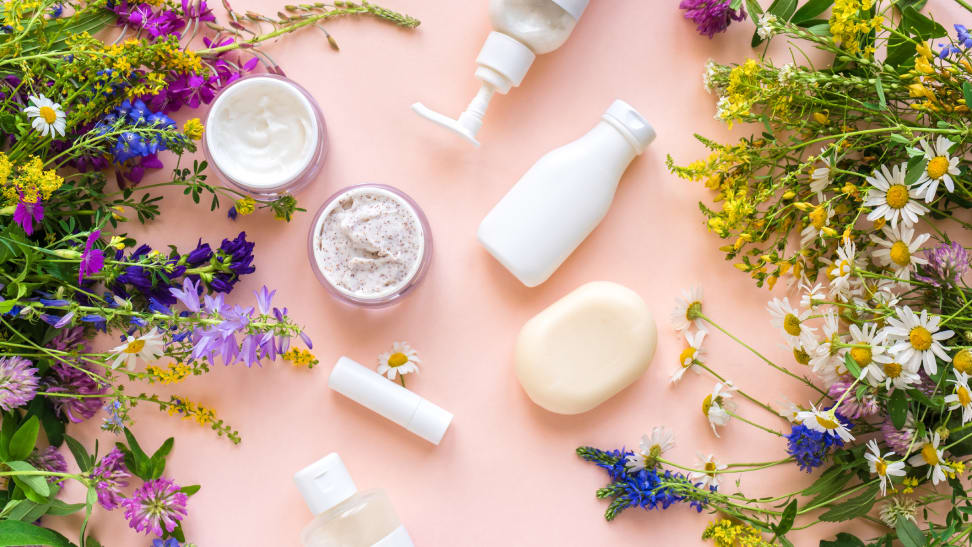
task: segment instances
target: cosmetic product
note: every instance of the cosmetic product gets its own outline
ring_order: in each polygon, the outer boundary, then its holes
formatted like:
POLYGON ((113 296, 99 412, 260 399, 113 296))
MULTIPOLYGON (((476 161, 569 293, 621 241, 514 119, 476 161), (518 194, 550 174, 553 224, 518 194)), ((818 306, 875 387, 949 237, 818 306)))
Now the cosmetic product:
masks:
POLYGON ((404 193, 387 185, 366 184, 346 188, 337 192, 323 204, 312 223, 308 239, 309 258, 315 274, 328 291, 339 300, 359 306, 372 307, 387 306, 397 301, 421 282, 431 261, 432 249, 431 231, 425 216, 416 203, 404 193))
POLYGON ((328 386, 333 390, 377 413, 428 441, 438 445, 449 426, 453 417, 451 413, 428 401, 402 386, 383 377, 372 370, 346 357, 341 357, 334 366, 328 381, 328 386))
POLYGON ((381 490, 359 492, 339 455, 333 453, 294 474, 294 481, 309 508, 316 516, 302 531, 301 540, 304 547, 414 547, 405 528, 400 522, 386 493, 381 490))
POLYGON ((505 94, 513 87, 519 86, 537 55, 554 51, 566 41, 587 5, 589 0, 491 0, 489 7, 490 19, 495 30, 489 34, 476 60, 478 66, 474 76, 482 82, 480 90, 460 117, 456 120, 432 110, 420 103, 413 104, 412 109, 423 117, 454 131, 475 145, 479 145, 476 135, 482 124, 484 114, 494 92, 505 94))
POLYGON ((320 171, 326 156, 326 130, 323 116, 317 104, 307 91, 291 80, 274 74, 260 74, 241 78, 221 90, 211 105, 205 122, 204 149, 207 159, 221 180, 257 197, 272 197, 284 192, 292 193, 312 181, 320 171))
POLYGON ((631 161, 642 153, 655 136, 654 130, 636 110, 623 101, 616 100, 607 110, 597 125, 581 138, 546 154, 533 165, 481 222, 478 232, 479 242, 526 286, 532 287, 543 283, 593 230, 605 216, 613 200, 620 178, 631 161))
POLYGON ((642 298, 635 292, 619 284, 601 281, 588 283, 568 294, 529 320, 521 329, 515 347, 515 370, 522 387, 534 403, 552 412, 562 414, 577 414, 591 410, 609 399, 639 378, 648 367, 656 347, 656 326, 651 314, 642 298))

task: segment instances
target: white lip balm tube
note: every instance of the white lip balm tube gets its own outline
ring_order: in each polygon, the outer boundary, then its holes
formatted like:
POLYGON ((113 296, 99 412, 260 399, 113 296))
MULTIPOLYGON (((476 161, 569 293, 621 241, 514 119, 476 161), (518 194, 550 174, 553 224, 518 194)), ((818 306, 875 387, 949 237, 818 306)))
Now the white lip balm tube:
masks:
POLYGON ((343 355, 335 365, 327 382, 330 388, 434 444, 438 445, 452 421, 453 415, 449 412, 343 355))

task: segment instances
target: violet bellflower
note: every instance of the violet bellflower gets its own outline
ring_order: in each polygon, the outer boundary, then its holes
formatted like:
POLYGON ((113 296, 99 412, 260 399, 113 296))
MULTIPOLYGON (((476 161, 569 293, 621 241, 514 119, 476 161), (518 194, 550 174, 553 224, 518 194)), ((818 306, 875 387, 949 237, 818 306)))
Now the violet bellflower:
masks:
POLYGON ((745 19, 747 13, 740 7, 737 11, 730 8, 731 0, 682 0, 678 7, 685 11, 684 16, 694 22, 699 33, 707 36, 711 39, 716 33, 724 32, 733 20, 738 21, 745 19))
POLYGON ((100 272, 104 265, 104 254, 102 250, 93 247, 94 242, 100 238, 101 229, 90 232, 88 236, 80 260, 78 281, 80 286, 85 277, 100 272))
POLYGON ((21 191, 20 197, 14 211, 13 220, 20 225, 28 236, 32 235, 34 231, 34 222, 40 222, 44 217, 44 209, 39 195, 34 202, 26 202, 21 191))

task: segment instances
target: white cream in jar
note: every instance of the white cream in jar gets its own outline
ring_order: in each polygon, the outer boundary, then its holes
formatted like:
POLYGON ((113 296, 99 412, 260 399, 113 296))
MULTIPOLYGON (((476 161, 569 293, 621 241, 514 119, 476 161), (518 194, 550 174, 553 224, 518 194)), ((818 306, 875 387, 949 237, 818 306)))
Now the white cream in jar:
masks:
POLYGON ((426 256, 428 240, 424 223, 417 210, 404 196, 378 185, 364 185, 350 188, 332 198, 319 213, 312 231, 311 249, 316 268, 326 283, 339 293, 358 303, 376 302, 402 292, 405 287, 416 281, 422 268, 428 261, 426 256))
POLYGON ((314 163, 322 161, 323 136, 322 123, 318 108, 301 88, 287 79, 270 75, 261 75, 242 79, 225 88, 211 105, 205 126, 205 142, 207 152, 215 168, 230 182, 255 193, 266 193, 286 189, 311 170, 316 172, 314 163))

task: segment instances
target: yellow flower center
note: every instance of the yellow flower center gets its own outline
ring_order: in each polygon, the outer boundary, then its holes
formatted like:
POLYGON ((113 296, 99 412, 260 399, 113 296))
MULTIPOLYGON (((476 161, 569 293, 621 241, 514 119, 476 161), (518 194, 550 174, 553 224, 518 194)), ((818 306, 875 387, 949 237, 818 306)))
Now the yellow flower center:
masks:
POLYGON ((913 347, 914 348, 919 351, 925 351, 930 349, 933 340, 930 332, 926 328, 919 326, 912 328, 909 334, 910 342, 913 347))
POLYGON ((969 405, 972 401, 972 395, 968 389, 964 386, 958 386, 955 391, 959 401, 960 405, 964 407, 969 405))
POLYGON ((811 211, 808 216, 814 228, 818 230, 822 229, 826 225, 827 216, 826 212, 823 206, 818 206, 811 211))
POLYGON ((817 423, 826 429, 831 430, 837 429, 840 425, 834 420, 832 420, 823 416, 817 415, 815 418, 817 423))
POLYGON ((716 465, 714 462, 710 461, 705 463, 705 471, 709 473, 710 475, 714 475, 714 473, 717 469, 716 465))
POLYGON ((960 372, 967 373, 972 372, 972 352, 966 349, 961 349, 953 358, 953 367, 960 372))
POLYGON ((46 123, 51 124, 55 122, 57 118, 56 111, 52 108, 48 106, 43 106, 39 108, 39 116, 44 119, 46 123))
POLYGON ((929 161, 927 167, 927 173, 930 178, 935 179, 941 179, 946 173, 949 166, 949 161, 947 157, 943 156, 936 156, 929 161))
POLYGON ((855 347, 850 350, 851 356, 860 367, 865 367, 872 362, 872 351, 870 347, 855 347))
POLYGON ((708 415, 713 403, 711 393, 704 398, 702 405, 703 414, 708 417, 708 415))
POLYGON ((126 347, 123 351, 124 353, 133 354, 140 352, 145 346, 145 341, 140 339, 136 339, 128 343, 126 347))
POLYGON ((390 355, 387 362, 389 367, 396 368, 405 364, 409 361, 408 357, 404 353, 400 352, 397 352, 390 355))
POLYGON ((686 320, 692 321, 698 318, 701 314, 702 303, 698 301, 693 301, 687 306, 686 311, 686 320))
POLYGON ((875 461, 875 469, 876 473, 880 476, 885 476, 887 473, 887 468, 888 466, 884 459, 879 459, 875 461))
POLYGON ((896 209, 901 209, 909 202, 909 192, 907 187, 902 184, 896 184, 889 187, 886 194, 886 202, 889 207, 896 209))
POLYGON ((903 369, 902 365, 893 361, 892 363, 887 363, 883 365, 883 370, 886 375, 890 378, 895 378, 899 377, 903 369))
POLYGON ((784 331, 793 336, 799 336, 801 333, 801 323, 800 319, 791 313, 787 313, 783 320, 783 327, 784 331))
POLYGON ((679 357, 679 363, 682 367, 686 367, 690 366, 693 362, 696 354, 696 349, 690 346, 684 349, 681 353, 679 357))
POLYGON ((938 457, 937 451, 933 444, 927 443, 922 447, 921 452, 922 455, 927 464, 933 466, 937 465, 941 462, 938 457))
POLYGON ((910 264, 911 253, 908 247, 904 242, 899 240, 892 245, 890 249, 890 259, 896 264, 903 267, 910 264))
POLYGON ((805 365, 809 364, 810 358, 809 354, 801 348, 798 347, 793 350, 793 354, 796 361, 800 364, 805 365))

